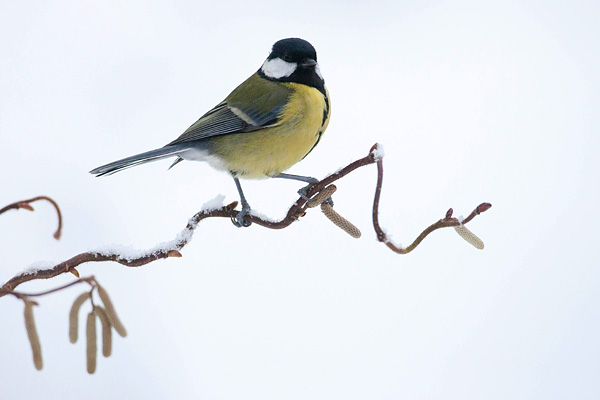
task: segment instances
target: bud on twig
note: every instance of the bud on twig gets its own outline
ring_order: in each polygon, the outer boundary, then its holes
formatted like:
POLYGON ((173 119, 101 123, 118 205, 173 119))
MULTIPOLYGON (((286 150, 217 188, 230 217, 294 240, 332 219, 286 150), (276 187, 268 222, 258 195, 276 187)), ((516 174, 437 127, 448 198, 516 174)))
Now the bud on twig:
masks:
POLYGON ((167 257, 182 257, 182 254, 177 250, 171 250, 167 252, 167 257))
POLYGON ((481 203, 476 209, 478 214, 482 213, 486 211, 492 207, 493 206, 489 203, 481 203))
POLYGON ((34 211, 34 209, 29 203, 25 202, 19 202, 18 204, 17 202, 17 207, 20 208, 25 209, 30 211, 34 211))

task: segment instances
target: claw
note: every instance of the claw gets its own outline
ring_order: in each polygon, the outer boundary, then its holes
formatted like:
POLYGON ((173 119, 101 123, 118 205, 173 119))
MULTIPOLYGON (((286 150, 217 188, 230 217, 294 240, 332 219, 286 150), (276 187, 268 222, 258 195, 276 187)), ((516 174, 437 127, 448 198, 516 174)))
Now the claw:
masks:
MULTIPOLYGON (((301 197, 302 198, 307 201, 311 200, 307 195, 308 189, 315 183, 319 182, 319 180, 314 178, 309 178, 313 180, 306 186, 298 190, 297 192, 301 197)), ((326 203, 333 207, 334 203, 332 197, 330 197, 323 203, 326 203)))
POLYGON ((236 185, 239 194, 242 207, 241 211, 237 215, 235 218, 232 218, 232 222, 235 226, 239 228, 243 227, 247 227, 251 225, 251 221, 247 221, 243 218, 247 215, 251 208, 246 199, 242 189, 238 178, 232 173, 234 181, 236 185))
POLYGON ((309 181, 309 184, 304 187, 303 187, 296 192, 304 199, 308 201, 310 199, 307 195, 308 190, 311 186, 319 181, 318 179, 310 177, 306 177, 306 181, 309 181))
POLYGON ((251 209, 250 205, 248 203, 244 203, 242 206, 242 210, 237 214, 235 218, 232 218, 232 222, 235 226, 239 228, 244 227, 249 227, 252 223, 252 222, 244 219, 244 218, 248 213, 251 209))
POLYGON ((300 189, 296 192, 300 195, 300 197, 307 201, 311 199, 307 196, 307 189, 312 185, 307 185, 307 186, 300 189))

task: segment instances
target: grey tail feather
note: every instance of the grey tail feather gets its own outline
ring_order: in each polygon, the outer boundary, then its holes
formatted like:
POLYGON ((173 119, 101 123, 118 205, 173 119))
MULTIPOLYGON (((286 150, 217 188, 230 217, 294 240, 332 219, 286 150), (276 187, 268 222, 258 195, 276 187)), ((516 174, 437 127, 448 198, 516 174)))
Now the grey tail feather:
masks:
POLYGON ((178 156, 174 162, 170 165, 168 169, 170 170, 172 168, 180 162, 184 160, 184 159, 178 156))
MULTIPOLYGON (((125 169, 145 163, 154 161, 178 155, 180 153, 184 150, 182 146, 167 146, 165 147, 149 151, 122 159, 96 168, 90 171, 90 173, 95 175, 98 177, 106 175, 110 175, 125 169)), ((175 163, 179 162, 179 156, 175 163)))

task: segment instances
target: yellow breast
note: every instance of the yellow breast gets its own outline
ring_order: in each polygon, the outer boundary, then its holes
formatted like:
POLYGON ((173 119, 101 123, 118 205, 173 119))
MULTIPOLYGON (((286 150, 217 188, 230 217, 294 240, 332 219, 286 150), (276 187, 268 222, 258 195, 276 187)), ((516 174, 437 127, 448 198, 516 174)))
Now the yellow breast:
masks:
POLYGON ((275 176, 291 167, 307 155, 313 148, 328 125, 330 109, 329 102, 321 92, 314 88, 305 85, 293 83, 282 83, 293 89, 288 103, 282 111, 279 122, 275 126, 255 131, 216 137, 211 140, 212 149, 211 155, 218 157, 220 162, 230 171, 235 172, 239 177, 255 179, 275 176))

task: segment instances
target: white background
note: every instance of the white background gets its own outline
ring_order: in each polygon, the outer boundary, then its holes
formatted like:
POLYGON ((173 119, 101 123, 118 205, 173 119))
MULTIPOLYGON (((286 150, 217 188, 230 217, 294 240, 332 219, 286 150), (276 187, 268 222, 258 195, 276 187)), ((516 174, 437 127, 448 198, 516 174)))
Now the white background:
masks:
MULTIPOLYGON (((174 238, 200 206, 220 193, 238 200, 232 179, 204 164, 186 162, 167 172, 169 160, 138 167, 107 178, 95 178, 86 172, 100 164, 165 145, 260 67, 275 40, 296 35, 313 43, 332 98, 332 120, 316 151, 288 172, 321 177, 365 155, 375 142, 383 143, 386 151, 381 221, 397 242, 408 244, 425 227, 443 216, 448 207, 465 216, 484 200, 494 206, 468 226, 487 243, 484 251, 475 250, 449 229, 435 232, 409 256, 396 255, 375 240, 370 217, 376 167, 363 168, 339 182, 335 208, 363 229, 360 241, 346 236, 315 210, 286 230, 272 231, 257 226, 237 230, 226 220, 203 221, 181 259, 162 260, 137 269, 110 263, 81 265, 81 275, 94 275, 108 289, 129 332, 127 339, 115 338, 113 357, 100 359, 96 375, 85 372, 84 343, 70 344, 67 338, 67 310, 83 286, 41 298, 35 313, 43 348, 44 370, 35 371, 22 319, 22 303, 12 297, 1 298, 0 382, 3 399, 139 399, 453 399, 598 398, 600 269, 596 250, 599 167, 599 4, 595 1, 479 1, 349 2, 345 1, 261 2, 160 2, 4 1, 0 7, 0 205, 43 194, 58 201, 64 213, 64 236, 58 243, 51 237, 57 218, 48 204, 35 203, 36 212, 12 211, 0 216, 1 282, 37 262, 59 262, 81 252, 118 244, 142 250, 174 238)), ((243 182, 249 202, 257 210, 277 219, 297 197, 298 183, 269 180, 243 182)), ((21 291, 45 290, 73 280, 71 275, 20 286, 21 291)))

